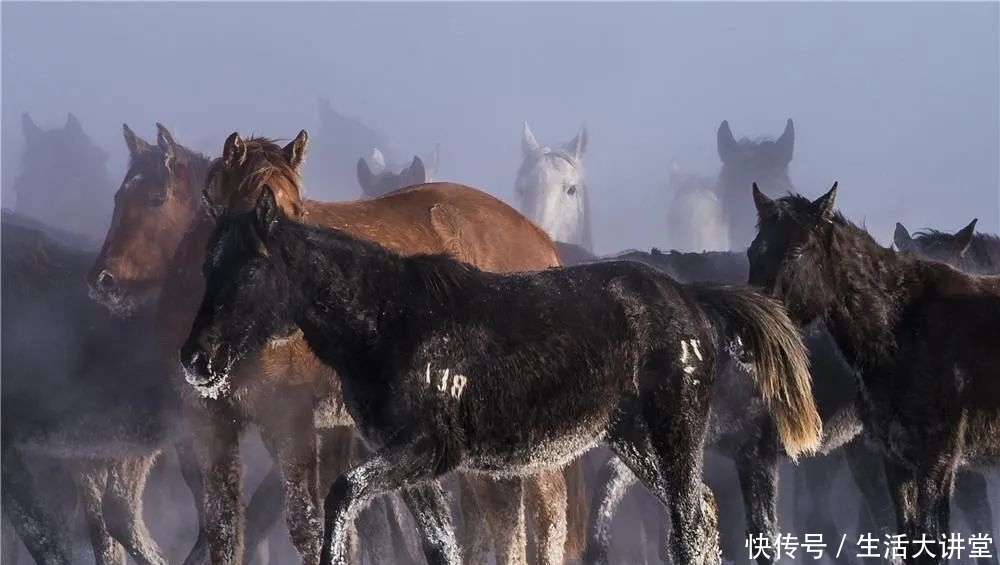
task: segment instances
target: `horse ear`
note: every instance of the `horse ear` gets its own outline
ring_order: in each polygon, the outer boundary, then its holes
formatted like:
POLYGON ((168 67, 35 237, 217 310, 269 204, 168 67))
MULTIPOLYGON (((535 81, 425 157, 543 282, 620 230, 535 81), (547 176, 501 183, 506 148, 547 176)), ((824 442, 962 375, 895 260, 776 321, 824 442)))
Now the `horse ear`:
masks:
POLYGON ((164 153, 165 157, 165 161, 168 167, 175 156, 175 142, 170 132, 161 123, 157 122, 156 124, 157 132, 157 143, 159 147, 164 153))
POLYGON ((303 129, 299 133, 292 141, 283 148, 283 152, 286 159, 293 169, 297 171, 300 166, 304 162, 307 150, 308 140, 308 136, 307 131, 303 129))
POLYGON ((567 144, 566 148, 574 157, 577 161, 581 159, 586 149, 588 140, 588 133, 585 123, 576 137, 567 144))
POLYGON ((426 182, 426 170, 423 161, 418 156, 414 156, 413 160, 406 170, 406 186, 422 184, 426 182))
POLYGON ((759 216, 765 216, 771 212, 773 205, 773 200, 761 192, 755 181, 752 185, 753 200, 759 216))
POLYGON ((234 168, 240 166, 245 162, 247 154, 247 150, 244 142, 237 132, 233 132, 226 140, 224 144, 223 155, 223 163, 228 168, 234 168))
POLYGON ((373 180, 373 174, 364 158, 358 159, 357 168, 357 178, 359 185, 366 194, 373 180))
POLYGON ((527 121, 524 120, 522 130, 522 152, 525 157, 532 155, 541 150, 541 147, 534 135, 527 121))
POLYGON ((780 155, 785 162, 790 162, 793 157, 795 135, 793 121, 792 119, 788 119, 784 131, 776 143, 780 155))
POLYGON ((271 235, 277 223, 279 215, 279 208, 277 204, 275 194, 269 185, 264 185, 263 189, 258 199, 254 209, 255 215, 257 232, 263 236, 271 235))
POLYGON ((66 123, 64 127, 64 130, 75 135, 83 135, 83 130, 82 126, 79 121, 73 113, 68 113, 66 123))
POLYGON ((893 239, 894 239, 894 243, 899 251, 911 251, 915 249, 915 245, 911 235, 908 231, 902 224, 897 222, 895 227, 893 239))
POLYGON ((723 163, 727 162, 735 156, 739 150, 739 146, 732 133, 727 120, 723 120, 720 125, 717 132, 717 150, 720 158, 723 163))
POLYGON ((134 133, 126 123, 123 123, 123 130, 124 138, 131 157, 148 150, 150 148, 150 144, 134 133))
POLYGON ((963 257, 970 247, 973 240, 975 229, 978 219, 974 218, 970 223, 955 234, 956 242, 959 248, 959 255, 963 257))
POLYGON ((837 194, 838 182, 835 182, 828 192, 815 200, 812 204, 817 214, 817 217, 822 221, 829 221, 833 218, 835 200, 837 194))
POLYGON ((23 130, 27 144, 30 145, 34 144, 42 134, 42 130, 36 125, 28 113, 24 112, 22 115, 22 124, 23 130))
POLYGON ((384 154, 378 147, 373 149, 371 159, 375 174, 381 172, 386 168, 386 164, 384 154))

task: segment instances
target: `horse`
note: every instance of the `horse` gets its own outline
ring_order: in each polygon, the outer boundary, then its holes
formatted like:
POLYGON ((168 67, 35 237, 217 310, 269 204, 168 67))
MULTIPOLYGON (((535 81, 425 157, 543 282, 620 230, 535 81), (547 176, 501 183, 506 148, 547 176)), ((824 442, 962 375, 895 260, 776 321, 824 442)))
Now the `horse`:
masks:
POLYGON ((142 496, 148 472, 162 450, 180 438, 180 405, 164 385, 163 369, 152 360, 155 346, 148 311, 127 320, 116 319, 89 299, 83 277, 95 252, 64 246, 24 217, 4 210, 2 224, 2 361, 4 373, 2 400, 3 512, 37 564, 61 564, 79 561, 72 553, 66 504, 79 496, 97 564, 125 564, 125 550, 139 565, 166 565, 167 559, 148 531, 142 515, 142 496), (46 479, 40 485, 32 458, 45 460, 73 482, 69 492, 46 479))
POLYGON ((913 252, 932 260, 942 261, 969 273, 995 275, 1000 274, 1000 236, 975 232, 978 219, 973 219, 969 224, 953 234, 935 230, 924 230, 916 233, 912 236, 902 224, 896 223, 894 234, 894 242, 898 250, 913 252))
POLYGON ((718 359, 734 355, 752 364, 759 397, 774 407, 781 441, 793 456, 815 448, 822 434, 810 389, 807 356, 796 328, 777 302, 746 286, 681 285, 656 270, 627 261, 516 273, 489 273, 440 252, 406 256, 343 231, 295 221, 285 214, 267 185, 252 210, 221 216, 211 237, 204 267, 207 283, 200 309, 180 355, 188 383, 203 391, 229 386, 233 364, 263 345, 301 333, 313 351, 340 376, 349 412, 376 453, 336 480, 325 500, 324 563, 345 564, 345 531, 355 512, 377 495, 400 490, 421 527, 428 562, 434 565, 460 562, 439 478, 452 470, 473 470, 500 478, 520 476, 567 464, 602 439, 637 473, 673 516, 672 554, 680 563, 719 563, 713 498, 701 479, 702 445, 707 431, 709 398, 718 359))
POLYGON ((588 139, 587 129, 584 125, 580 131, 570 142, 555 148, 540 145, 527 122, 523 122, 522 134, 522 163, 516 177, 515 188, 519 210, 543 228, 553 240, 582 246, 589 251, 593 250, 590 208, 583 161, 588 139))
POLYGON ((715 179, 692 173, 682 172, 675 163, 671 168, 670 176, 671 200, 667 214, 668 237, 673 248, 685 251, 729 251, 729 227, 723 219, 721 202, 715 191, 715 179))
POLYGON ((47 130, 40 129, 25 112, 22 116, 22 127, 26 143, 20 169, 11 187, 16 199, 15 211, 33 218, 49 226, 59 226, 77 237, 76 245, 88 248, 97 247, 95 239, 106 222, 106 211, 95 205, 111 182, 106 166, 109 156, 88 137, 76 116, 70 112, 63 127, 47 130))
POLYGON ((317 105, 319 122, 312 153, 318 157, 305 165, 304 174, 321 192, 315 196, 322 199, 340 199, 356 197, 351 192, 351 187, 356 185, 356 164, 359 156, 368 155, 378 148, 390 162, 395 162, 396 157, 385 133, 374 128, 356 118, 342 113, 335 109, 328 98, 320 98, 317 105))
MULTIPOLYGON (((386 228, 376 236, 396 239, 399 245, 419 249, 456 249, 466 257, 493 268, 516 269, 555 264, 550 240, 540 230, 507 206, 478 191, 457 185, 432 185, 411 196, 334 204, 300 200, 297 170, 302 161, 297 158, 294 167, 276 150, 271 156, 297 183, 288 187, 290 204, 329 218, 369 223, 365 216, 390 210, 400 224, 397 230, 386 228), (466 227, 476 212, 500 224, 500 242, 509 241, 510 248, 528 252, 524 256, 508 257, 485 244, 494 228, 470 230, 466 227), (463 237, 455 237, 456 230, 461 230, 463 237)), ((125 264, 145 256, 143 247, 152 243, 176 250, 170 264, 155 268, 168 274, 165 289, 176 296, 159 298, 166 316, 160 323, 178 345, 189 329, 197 304, 191 304, 190 288, 199 289, 203 283, 197 269, 212 220, 204 216, 205 204, 198 196, 205 177, 190 179, 175 174, 169 181, 173 191, 184 191, 173 197, 193 204, 180 217, 160 216, 150 220, 161 225, 156 242, 143 241, 141 233, 128 231, 127 223, 121 223, 120 234, 109 233, 109 250, 134 238, 134 243, 109 253, 95 266, 93 278, 99 278, 103 269, 114 275, 114 266, 124 261, 119 255, 130 256, 125 264)), ((463 508, 474 509, 472 487, 486 500, 480 506, 493 531, 498 553, 504 561, 523 562, 523 528, 518 535, 518 520, 505 520, 497 504, 508 499, 505 493, 472 477, 463 478, 463 508)), ((528 482, 528 503, 542 529, 541 542, 546 554, 552 553, 565 526, 555 527, 565 514, 559 496, 566 491, 561 476, 548 476, 528 482)), ((285 374, 298 378, 310 368, 311 356, 299 349, 281 348, 265 352, 273 374, 285 374)), ((566 552, 571 555, 581 547, 584 518, 572 513, 566 552)), ((222 510, 230 507, 230 492, 239 485, 239 476, 226 475, 213 477, 222 485, 213 500, 223 499, 222 510)), ((238 541, 228 532, 209 532, 217 547, 232 547, 238 541)), ((122 217, 137 215, 143 201, 142 192, 136 192, 134 209, 123 206, 122 217)), ((209 403, 198 398, 193 401, 202 411, 206 405, 217 414, 225 405, 221 401, 209 403)), ((243 427, 247 421, 245 416, 225 423, 221 430, 243 427)), ((206 440, 217 437, 212 427, 202 422, 201 435, 206 440)), ((338 402, 332 402, 323 411, 339 415, 338 402)), ((300 535, 301 545, 308 544, 307 532, 300 535)), ((321 425, 332 426, 335 422, 327 416, 321 425)), ((295 142, 305 149, 305 134, 295 142)), ((179 147, 170 143, 174 155, 181 155, 179 147)), ((202 167, 208 167, 207 158, 199 158, 202 167)), ((256 141, 249 146, 255 149, 264 142, 256 141)), ((158 150, 159 159, 165 158, 166 152, 158 150)), ((129 281, 121 280, 123 287, 131 287, 129 281)), ((218 198, 229 198, 229 194, 219 193, 218 198)), ((229 434, 226 444, 237 439, 229 434)), ((332 479, 336 472, 323 473, 332 479)), ((357 229, 377 229, 374 225, 357 229)), ((351 424, 346 417, 341 425, 351 424)), ((130 171, 127 180, 138 171, 130 171)), ((120 195, 120 205, 127 200, 120 195)), ((571 506, 576 513, 584 511, 571 506)))
MULTIPOLYGON (((400 188, 427 183, 427 175, 423 161, 420 157, 414 156, 410 164, 397 172, 387 169, 383 160, 380 167, 376 167, 374 172, 363 158, 359 159, 357 165, 357 181, 364 195, 369 198, 378 197, 400 188)), ((379 165, 377 157, 374 162, 379 165)), ((376 156, 382 156, 379 151, 376 156)))
POLYGON ((890 495, 896 508, 897 532, 924 546, 906 555, 906 563, 944 563, 946 558, 925 547, 949 532, 950 502, 958 467, 996 467, 1000 462, 1000 375, 996 374, 1000 363, 1000 277, 968 275, 950 266, 881 247, 867 232, 849 221, 834 208, 838 188, 836 183, 814 202, 795 194, 774 200, 764 195, 754 183, 752 194, 759 218, 758 233, 748 251, 750 280, 782 300, 799 325, 823 318, 841 353, 859 375, 858 411, 866 434, 881 450, 890 495))
MULTIPOLYGON (((103 245, 87 276, 92 298, 119 316, 127 317, 137 309, 156 303, 167 280, 189 276, 176 271, 177 263, 183 264, 184 254, 192 252, 181 245, 190 228, 197 225, 201 200, 200 195, 210 162, 209 158, 177 143, 167 128, 157 122, 157 143, 151 144, 135 134, 127 124, 123 125, 123 134, 130 156, 129 167, 116 195, 113 218, 103 245)), ((274 466, 252 496, 247 512, 245 560, 249 561, 281 515, 283 487, 279 469, 274 466)), ((323 406, 318 413, 325 427, 320 431, 319 446, 323 476, 335 476, 352 454, 353 432, 342 426, 336 426, 336 407, 323 406)), ((203 491, 201 472, 189 441, 179 445, 178 457, 185 478, 194 493, 200 522, 198 540, 185 561, 189 564, 202 563, 208 550, 208 530, 202 501, 203 491)), ((170 325, 174 320, 173 303, 166 299, 160 301, 161 314, 157 322, 162 341, 170 344, 171 332, 185 329, 170 325)), ((385 514, 385 508, 372 508, 369 525, 377 521, 376 513, 385 514)), ((377 552, 378 548, 366 545, 367 552, 377 552)), ((373 534, 382 532, 382 528, 373 525, 373 534)), ((396 561, 404 559, 404 555, 396 555, 396 561)))
POLYGON ((737 142, 732 133, 728 121, 722 121, 717 131, 717 151, 722 164, 719 174, 716 192, 721 201, 722 212, 729 230, 729 240, 732 247, 741 249, 748 246, 755 234, 755 218, 746 191, 753 181, 784 191, 792 191, 793 187, 788 174, 788 168, 793 156, 795 136, 793 120, 788 119, 784 131, 777 140, 765 138, 754 140, 742 138, 737 142))
MULTIPOLYGON (((955 234, 930 229, 921 231, 912 236, 902 223, 895 224, 894 242, 898 250, 915 254, 924 258, 946 263, 968 273, 988 275, 1000 275, 1000 239, 995 235, 974 232, 978 219, 974 219, 955 234)), ((954 498, 957 506, 962 512, 971 530, 975 532, 993 532, 993 517, 989 502, 986 478, 970 469, 961 469, 956 473, 954 498)), ((994 554, 989 561, 994 565, 1000 564, 1000 557, 994 554)))

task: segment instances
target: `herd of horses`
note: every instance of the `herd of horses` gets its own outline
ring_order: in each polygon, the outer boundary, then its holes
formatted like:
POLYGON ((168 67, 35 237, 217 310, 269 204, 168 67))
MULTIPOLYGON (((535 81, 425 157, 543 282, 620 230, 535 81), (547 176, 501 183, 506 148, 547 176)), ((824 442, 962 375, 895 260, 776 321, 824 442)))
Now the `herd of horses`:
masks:
MULTIPOLYGON (((952 531, 951 500, 972 531, 996 534, 985 478, 1000 465, 1000 238, 975 231, 976 220, 957 232, 911 232, 897 223, 893 250, 835 211, 837 185, 814 201, 796 194, 788 173, 795 141, 791 119, 778 139, 736 140, 725 121, 717 131, 718 177, 676 174, 668 230, 701 251, 630 251, 595 256, 584 164, 588 131, 559 146, 544 146, 524 123, 515 207, 471 186, 437 181, 437 157, 390 165, 377 145, 338 160, 353 171, 362 199, 334 202, 306 199, 303 169, 311 144, 305 129, 287 143, 232 133, 214 158, 185 147, 160 123, 152 144, 124 125, 130 165, 116 193, 104 241, 93 248, 73 230, 30 217, 54 198, 25 188, 42 169, 29 163, 15 185, 19 212, 4 211, 2 224, 3 360, 2 450, 4 563, 18 563, 13 531, 38 564, 78 563, 69 507, 80 507, 97 564, 165 565, 169 561, 142 516, 146 481, 160 454, 173 452, 197 516, 196 536, 185 565, 253 563, 281 515, 301 563, 539 564, 612 563, 612 540, 628 536, 644 562, 773 564, 774 551, 748 558, 746 539, 809 531, 838 539, 836 481, 844 461, 860 495, 858 531, 936 540, 952 531), (245 504, 241 441, 249 428, 256 428, 274 464, 245 504), (794 461, 794 519, 778 527, 779 465, 794 461), (737 477, 714 467, 705 453, 731 460, 737 477), (630 516, 629 528, 614 527, 618 513, 630 516), (635 482, 653 496, 628 495, 635 482)), ((46 134, 24 116, 28 155, 46 134)), ((944 555, 925 553, 904 558, 910 564, 945 563, 944 555)), ((82 141, 80 123, 73 117, 59 135, 82 141)))

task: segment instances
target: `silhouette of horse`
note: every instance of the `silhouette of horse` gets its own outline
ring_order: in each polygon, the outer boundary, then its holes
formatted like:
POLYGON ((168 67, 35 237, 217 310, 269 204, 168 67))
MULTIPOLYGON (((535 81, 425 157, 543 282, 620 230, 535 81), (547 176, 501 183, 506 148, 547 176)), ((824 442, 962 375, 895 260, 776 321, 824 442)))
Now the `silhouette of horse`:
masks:
POLYGON ((372 161, 378 165, 373 172, 364 158, 358 160, 357 167, 357 181, 364 195, 369 198, 374 198, 404 187, 427 183, 429 179, 422 159, 415 156, 410 164, 397 172, 390 170, 385 166, 384 161, 379 162, 378 157, 382 154, 376 150, 376 156, 372 161))
POLYGON ((541 146, 537 141, 528 124, 524 121, 522 135, 522 147, 523 161, 516 178, 515 186, 519 210, 543 228, 554 241, 579 245, 592 252, 593 248, 589 198, 586 184, 583 157, 588 141, 587 128, 583 127, 574 139, 560 147, 541 146))
POLYGON ((929 259, 944 262, 969 273, 995 275, 1000 273, 1000 237, 976 232, 975 229, 978 219, 973 219, 968 225, 953 234, 934 230, 926 230, 915 233, 913 237, 902 224, 897 223, 894 234, 894 243, 899 251, 910 251, 929 259))
MULTIPOLYGON (((1000 410, 1000 351, 1000 277, 968 275, 942 263, 928 261, 881 247, 868 233, 851 223, 834 209, 837 184, 814 202, 796 194, 773 201, 753 186, 753 195, 759 218, 759 231, 749 250, 750 280, 782 299, 800 325, 824 319, 841 353, 858 373, 860 388, 858 411, 866 434, 879 446, 897 516, 897 532, 912 540, 936 540, 949 532, 950 504, 957 468, 968 465, 994 467, 1000 464, 1000 410)), ((932 551, 908 552, 906 563, 945 563, 944 557, 932 551)))
POLYGON ((732 248, 743 250, 755 236, 755 218, 751 202, 746 190, 754 181, 781 191, 792 191, 793 187, 788 175, 788 167, 793 157, 795 135, 793 121, 789 118, 783 133, 777 140, 765 139, 752 140, 742 137, 737 143, 727 120, 721 123, 717 132, 717 150, 722 163, 718 179, 717 194, 721 201, 722 212, 729 229, 729 241, 732 248))
POLYGON ((346 564, 345 531, 357 510, 381 494, 401 490, 424 535, 425 554, 432 565, 460 562, 439 477, 455 469, 472 470, 503 479, 566 465, 602 438, 637 473, 673 516, 672 552, 678 563, 718 563, 713 499, 701 480, 701 460, 717 359, 750 358, 758 397, 774 408, 780 440, 792 456, 816 448, 822 431, 812 400, 806 355, 796 328, 779 305, 748 287, 681 285, 653 269, 627 261, 511 274, 488 273, 443 254, 403 255, 339 230, 299 223, 287 217, 267 185, 252 210, 221 216, 210 238, 204 269, 207 281, 203 301, 180 356, 189 383, 203 392, 233 386, 231 367, 269 342, 288 339, 300 331, 312 350, 340 376, 349 413, 376 453, 334 482, 327 497, 323 563, 346 564))
POLYGON ((2 456, 4 513, 37 563, 74 563, 65 504, 79 495, 97 564, 124 564, 123 548, 139 565, 164 565, 168 563, 146 529, 142 514, 142 495, 148 472, 161 450, 181 437, 179 403, 165 381, 163 368, 155 362, 155 344, 148 312, 128 320, 116 319, 89 299, 83 277, 94 253, 62 245, 19 215, 4 211, 2 223, 2 366, 2 456), (32 456, 47 459, 72 478, 75 493, 66 493, 52 484, 35 485, 32 456), (55 488, 60 508, 54 509, 45 500, 55 488))
POLYGON ((354 197, 357 193, 354 188, 357 184, 357 161, 360 156, 371 155, 375 149, 379 150, 389 162, 396 162, 394 152, 385 134, 372 128, 358 119, 338 112, 327 98, 319 98, 318 104, 319 128, 314 140, 312 152, 315 156, 304 168, 304 176, 312 181, 310 185, 312 189, 322 191, 315 193, 315 197, 322 200, 340 200, 354 197))
POLYGON ((109 155, 87 136, 77 118, 70 112, 63 127, 50 130, 41 130, 26 112, 22 116, 22 126, 26 142, 21 167, 11 187, 16 199, 15 211, 52 226, 56 226, 77 236, 77 246, 96 247, 95 239, 107 223, 106 210, 94 203, 104 202, 111 181, 105 165, 109 155))

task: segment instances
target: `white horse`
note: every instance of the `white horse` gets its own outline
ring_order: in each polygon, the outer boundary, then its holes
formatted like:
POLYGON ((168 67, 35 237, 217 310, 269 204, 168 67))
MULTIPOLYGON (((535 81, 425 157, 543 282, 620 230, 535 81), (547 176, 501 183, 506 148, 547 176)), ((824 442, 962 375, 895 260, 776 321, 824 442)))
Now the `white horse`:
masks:
POLYGON ((587 146, 587 130, 585 126, 570 142, 555 148, 539 145, 527 122, 524 121, 522 137, 523 162, 518 173, 515 185, 520 211, 546 231, 553 240, 578 245, 593 253, 590 211, 582 157, 587 146))
POLYGON ((728 223, 724 220, 721 202, 715 190, 716 182, 714 178, 681 171, 675 163, 671 166, 670 178, 671 200, 667 213, 668 232, 671 247, 680 251, 700 252, 705 251, 728 251, 730 247, 728 223))

